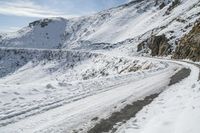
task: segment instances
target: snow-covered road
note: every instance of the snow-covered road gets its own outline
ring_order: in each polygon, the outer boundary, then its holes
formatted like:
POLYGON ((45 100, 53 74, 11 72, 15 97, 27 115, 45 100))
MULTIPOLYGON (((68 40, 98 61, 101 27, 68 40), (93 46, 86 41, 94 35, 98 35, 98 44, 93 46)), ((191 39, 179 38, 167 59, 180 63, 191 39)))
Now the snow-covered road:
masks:
MULTIPOLYGON (((24 96, 28 95, 26 99, 22 99, 26 103, 17 102, 7 106, 7 104, 2 104, 0 116, 0 133, 43 132, 63 132, 72 133, 77 131, 84 132, 94 126, 100 119, 109 117, 111 113, 118 111, 128 104, 148 96, 169 88, 170 81, 172 76, 184 67, 192 69, 190 77, 194 77, 197 67, 193 65, 183 62, 161 59, 157 59, 141 57, 134 58, 130 57, 123 57, 120 55, 113 59, 111 55, 100 56, 95 58, 101 60, 100 64, 102 64, 102 57, 105 58, 105 62, 112 65, 111 69, 118 64, 111 64, 115 60, 123 61, 123 58, 128 59, 120 65, 124 65, 120 70, 123 71, 131 66, 131 64, 137 65, 138 62, 145 68, 147 67, 151 69, 138 71, 128 74, 117 75, 104 78, 98 78, 82 82, 86 84, 86 88, 78 89, 77 86, 72 86, 71 94, 69 92, 70 89, 66 89, 65 85, 55 89, 55 87, 59 79, 55 81, 48 78, 42 78, 38 79, 36 74, 36 82, 34 74, 39 70, 41 70, 38 76, 47 75, 43 72, 42 68, 55 66, 51 62, 44 66, 37 63, 33 65, 29 64, 13 74, 1 79, 0 84, 2 86, 1 90, 3 94, 1 99, 5 101, 8 99, 17 99, 8 93, 4 94, 5 90, 12 92, 12 90, 17 97, 21 93, 25 94, 24 96), (48 84, 46 89, 44 92, 48 91, 48 95, 45 95, 46 98, 39 104, 34 105, 33 102, 37 100, 37 98, 43 98, 44 93, 38 93, 43 91, 44 82, 46 81, 54 83, 52 84, 48 84), (33 94, 28 91, 32 87, 37 88, 37 93, 33 94), (134 60, 133 63, 125 64, 130 60, 134 60), (49 104, 48 100, 55 102, 55 104, 49 104), (33 75, 33 78, 22 78, 30 76, 29 75, 33 75), (29 83, 25 82, 26 80, 35 81, 29 83), (61 102, 56 103, 54 98, 61 102), (69 95, 67 94, 73 95, 71 100, 69 95), (152 64, 157 64, 151 68, 152 64), (49 89, 53 89, 51 94, 49 89), (100 84, 95 83, 99 80, 100 84), (5 110, 7 108, 10 110, 5 110), (36 106, 36 108, 32 107, 36 106)), ((85 67, 93 65, 100 65, 98 64, 92 64, 87 59, 86 62, 78 64, 82 67, 77 66, 77 72, 85 67)), ((45 77, 59 77, 54 74, 50 74, 51 75, 45 77)), ((98 63, 98 60, 94 60, 95 63, 98 63)), ((60 76, 60 72, 55 74, 60 76)), ((101 67, 104 68, 103 64, 101 67)))
POLYGON ((112 114, 120 111, 130 104, 131 104, 154 94, 156 94, 156 99, 152 98, 152 102, 141 107, 130 120, 126 119, 116 126, 117 133, 199 133, 200 129, 196 129, 200 120, 200 82, 196 81, 200 78, 198 66, 186 62, 160 58, 162 59, 143 57, 153 55, 155 50, 156 55, 168 55, 166 58, 173 56, 177 46, 179 45, 179 40, 190 32, 195 22, 199 20, 200 10, 200 0, 155 0, 129 0, 130 3, 96 13, 92 15, 68 19, 60 18, 59 17, 42 19, 31 23, 27 26, 16 32, 0 34, 0 133, 51 133, 84 133, 91 129, 103 119, 108 119, 112 114), (178 77, 172 78, 183 69, 189 70, 190 76, 179 73, 178 77), (176 82, 183 78, 188 77, 179 83, 176 82), (196 125, 191 126, 187 129, 187 125, 196 125), (186 115, 187 121, 184 120, 186 115))
POLYGON ((25 132, 23 133, 32 132, 71 132, 75 129, 84 131, 85 129, 90 127, 94 124, 92 120, 95 116, 100 118, 109 116, 113 112, 120 109, 125 105, 131 102, 139 99, 154 93, 159 92, 167 87, 169 83, 171 76, 181 68, 178 69, 179 65, 174 65, 171 63, 169 63, 169 66, 165 69, 158 72, 156 74, 150 75, 143 79, 137 81, 129 82, 125 85, 124 84, 115 88, 109 90, 95 95, 84 98, 51 110, 25 118, 17 122, 9 124, 0 128, 0 133, 15 132, 25 132))
MULTIPOLYGON (((190 68, 191 72, 190 76, 178 83, 170 87, 165 91, 158 96, 151 104, 143 108, 135 117, 131 119, 120 127, 116 133, 161 133, 159 132, 166 133, 170 133, 174 132, 179 133, 199 133, 199 115, 200 107, 199 103, 200 95, 199 71, 199 66, 194 63, 186 62, 178 62, 186 67, 190 68)), ((177 62, 176 60, 171 62, 177 62)))

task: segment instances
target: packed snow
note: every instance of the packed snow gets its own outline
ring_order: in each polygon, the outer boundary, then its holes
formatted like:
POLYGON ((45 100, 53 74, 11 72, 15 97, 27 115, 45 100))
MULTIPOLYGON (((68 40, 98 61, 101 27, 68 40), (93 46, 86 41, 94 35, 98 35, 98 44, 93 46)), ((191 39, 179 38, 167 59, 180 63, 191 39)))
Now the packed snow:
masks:
MULTIPOLYGON (((167 86, 171 76, 179 69, 183 66, 156 61, 147 61, 142 62, 136 59, 134 61, 136 66, 143 64, 144 69, 139 69, 133 72, 109 76, 105 78, 92 78, 85 81, 83 80, 69 81, 65 82, 59 72, 59 71, 54 72, 54 74, 50 73, 45 76, 41 75, 43 72, 45 67, 41 67, 41 64, 34 65, 30 63, 24 66, 13 74, 4 78, 0 81, 2 93, 1 94, 1 125, 0 132, 66 132, 64 131, 73 132, 73 130, 81 128, 83 130, 92 126, 91 119, 97 116, 100 117, 107 117, 112 111, 120 108, 129 101, 147 95, 164 90, 167 86), (148 62, 152 62, 156 64, 145 71, 148 62), (124 102, 121 106, 120 103, 125 100, 128 101, 124 102), (33 77, 27 77, 33 74, 33 77), (114 108, 116 106, 119 108, 114 108)), ((77 66, 81 70, 87 69, 85 66, 86 61, 77 66)), ((52 66, 52 62, 50 61, 47 66, 52 66)), ((93 67, 91 64, 89 67, 93 67)), ((114 68, 117 65, 113 65, 114 68)), ((75 65, 74 69, 76 69, 75 65)))
POLYGON ((135 58, 116 57, 105 55, 86 52, 58 50, 44 50, 22 49, 13 49, 1 48, 1 64, 2 68, 1 74, 2 78, 0 79, 1 91, 0 105, 1 105, 0 125, 5 126, 35 114, 42 113, 54 108, 65 105, 83 98, 103 92, 111 90, 115 87, 122 86, 128 83, 154 75, 169 69, 174 71, 167 63, 158 61, 149 61, 142 59, 139 60, 135 58))
POLYGON ((190 76, 186 79, 179 83, 172 86, 162 93, 151 104, 146 107, 142 108, 144 109, 138 113, 136 117, 128 121, 127 123, 120 127, 117 133, 159 133, 161 132, 166 133, 170 133, 174 132, 179 133, 199 133, 200 129, 198 125, 200 118, 199 116, 200 106, 199 102, 200 98, 200 82, 198 81, 199 73, 199 68, 195 66, 186 64, 184 63, 186 65, 191 68, 192 71, 190 76))
POLYGON ((130 3, 94 14, 90 16, 69 19, 59 18, 50 18, 34 21, 27 26, 16 32, 5 34, 0 34, 0 133, 25 133, 29 132, 76 133, 76 132, 85 133, 102 119, 107 118, 114 112, 118 111, 128 104, 156 93, 161 93, 152 103, 146 106, 133 118, 123 124, 115 125, 118 129, 116 133, 195 133, 199 133, 200 131, 198 124, 200 120, 200 105, 198 101, 200 100, 200 84, 198 80, 199 76, 199 66, 189 61, 176 61, 170 60, 170 57, 160 58, 149 58, 150 52, 142 53, 137 53, 137 45, 152 35, 158 35, 165 34, 170 40, 169 42, 173 51, 177 41, 191 29, 195 21, 199 19, 200 8, 200 4, 199 0, 182 0, 179 4, 172 8, 172 0, 158 0, 157 3, 152 0, 131 0, 130 3), (191 70, 190 76, 175 85, 169 86, 170 81, 172 76, 183 68, 187 68, 191 70), (164 1, 162 9, 160 6, 164 1), (98 118, 95 122, 92 120, 98 118))

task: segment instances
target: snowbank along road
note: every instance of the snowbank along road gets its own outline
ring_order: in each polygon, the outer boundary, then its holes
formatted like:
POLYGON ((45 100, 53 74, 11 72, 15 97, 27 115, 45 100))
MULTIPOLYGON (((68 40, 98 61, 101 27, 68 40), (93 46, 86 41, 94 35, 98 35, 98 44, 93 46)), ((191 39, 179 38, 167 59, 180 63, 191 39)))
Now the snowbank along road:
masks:
POLYGON ((123 5, 100 12, 92 15, 68 19, 60 18, 48 18, 39 20, 32 22, 27 26, 16 32, 0 34, 0 133, 63 133, 94 133, 105 132, 128 133, 199 133, 200 109, 200 95, 199 66, 193 62, 186 61, 170 60, 173 56, 183 58, 187 57, 194 60, 200 59, 197 55, 199 55, 199 40, 200 24, 199 20, 200 16, 200 0, 131 0, 123 5), (162 56, 162 59, 154 58, 149 58, 153 56, 162 56), (182 46, 181 41, 186 45, 182 46))
MULTIPOLYGON (((1 56, 2 62, 7 63, 6 71, 1 72, 4 74, 6 72, 7 75, 2 77, 0 81, 1 85, 1 103, 0 131, 3 132, 83 132, 91 131, 103 119, 109 118, 115 112, 125 109, 127 105, 136 102, 154 94, 159 94, 171 87, 183 79, 194 77, 190 82, 195 82, 195 76, 198 76, 197 71, 199 71, 196 66, 183 62, 174 61, 141 57, 125 57, 106 55, 98 53, 94 53, 75 51, 21 49, 2 49, 2 53, 4 51, 10 55, 2 54, 1 56), (9 74, 10 70, 9 64, 15 63, 19 61, 13 74, 9 74), (68 77, 69 75, 74 77, 68 77)), ((123 117, 121 120, 114 122, 110 130, 117 130, 116 126, 121 124, 116 122, 125 122, 123 117)), ((143 104, 136 113, 140 111, 147 104, 143 104)), ((125 119, 126 121, 136 115, 134 114, 125 119)), ((97 132, 101 132, 100 128, 97 132)))

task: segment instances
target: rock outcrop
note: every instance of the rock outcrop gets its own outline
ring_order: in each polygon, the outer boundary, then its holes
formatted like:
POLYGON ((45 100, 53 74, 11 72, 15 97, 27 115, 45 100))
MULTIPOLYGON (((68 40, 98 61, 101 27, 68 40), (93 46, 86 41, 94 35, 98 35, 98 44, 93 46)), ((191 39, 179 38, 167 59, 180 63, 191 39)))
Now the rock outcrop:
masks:
POLYGON ((42 28, 49 25, 47 24, 53 21, 52 20, 47 18, 45 19, 39 20, 29 23, 29 27, 33 27, 37 25, 40 25, 42 28))
POLYGON ((173 56, 176 59, 186 59, 184 58, 190 59, 194 61, 200 61, 200 21, 198 21, 190 32, 181 39, 177 47, 176 48, 175 52, 173 56))
POLYGON ((174 0, 167 10, 165 14, 168 15, 169 15, 172 10, 176 7, 181 4, 181 1, 179 0, 174 0))
POLYGON ((150 49, 152 57, 153 56, 162 56, 170 54, 170 46, 168 42, 168 40, 164 34, 163 35, 155 36, 153 36, 139 44, 138 46, 138 50, 137 50, 138 52, 142 51, 142 50, 147 48, 150 49))

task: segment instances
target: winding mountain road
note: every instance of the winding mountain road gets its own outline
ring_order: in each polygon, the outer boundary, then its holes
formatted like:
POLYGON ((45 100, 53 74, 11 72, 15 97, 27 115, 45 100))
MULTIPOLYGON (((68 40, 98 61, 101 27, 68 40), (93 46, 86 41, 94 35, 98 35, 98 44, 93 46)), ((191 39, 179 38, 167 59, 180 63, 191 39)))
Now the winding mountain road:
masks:
MULTIPOLYGON (((174 84, 187 77, 188 76, 200 76, 195 72, 200 70, 195 65, 184 62, 164 60, 161 61, 167 62, 168 66, 167 68, 155 74, 150 75, 143 79, 137 81, 129 82, 125 85, 117 86, 117 87, 104 92, 99 93, 91 96, 86 97, 81 99, 47 111, 39 114, 36 114, 13 123, 8 124, 4 126, 0 127, 0 133, 17 132, 25 132, 23 133, 32 132, 77 132, 85 132, 91 128, 96 124, 97 124, 100 119, 104 118, 108 118, 112 113, 120 110, 126 107, 126 105, 138 100, 144 98, 153 94, 157 94, 163 91, 168 88, 173 79, 173 75, 175 75, 178 73, 180 79, 173 83, 174 84), (182 69, 186 67, 188 69, 182 69)), ((162 60, 160 59, 154 59, 157 60, 162 60)))

